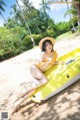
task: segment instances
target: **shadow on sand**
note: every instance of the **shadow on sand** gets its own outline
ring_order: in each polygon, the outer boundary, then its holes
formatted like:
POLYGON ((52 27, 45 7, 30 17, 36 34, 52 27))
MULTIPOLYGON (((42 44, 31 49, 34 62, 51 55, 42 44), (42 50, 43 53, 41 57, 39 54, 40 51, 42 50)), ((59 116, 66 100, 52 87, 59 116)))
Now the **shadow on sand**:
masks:
POLYGON ((30 100, 27 100, 21 105, 20 106, 17 110, 15 114, 12 115, 14 116, 11 116, 10 120, 19 120, 17 119, 22 120, 22 119, 25 120, 80 120, 80 80, 78 80, 78 81, 58 94, 45 101, 44 101, 39 104, 35 103, 29 99, 30 100))

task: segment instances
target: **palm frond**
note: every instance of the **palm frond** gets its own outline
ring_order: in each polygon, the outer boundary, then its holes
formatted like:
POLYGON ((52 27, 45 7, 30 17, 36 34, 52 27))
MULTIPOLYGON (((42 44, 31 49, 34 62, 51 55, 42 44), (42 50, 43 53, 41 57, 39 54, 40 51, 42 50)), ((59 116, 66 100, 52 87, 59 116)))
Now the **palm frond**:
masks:
POLYGON ((0 5, 0 11, 1 9, 4 13, 5 11, 2 5, 0 5))
POLYGON ((64 15, 65 18, 67 16, 65 15, 73 14, 71 15, 76 16, 76 10, 73 8, 71 8, 71 9, 67 11, 64 15))
POLYGON ((0 0, 0 5, 2 5, 6 6, 5 2, 2 0, 0 0))

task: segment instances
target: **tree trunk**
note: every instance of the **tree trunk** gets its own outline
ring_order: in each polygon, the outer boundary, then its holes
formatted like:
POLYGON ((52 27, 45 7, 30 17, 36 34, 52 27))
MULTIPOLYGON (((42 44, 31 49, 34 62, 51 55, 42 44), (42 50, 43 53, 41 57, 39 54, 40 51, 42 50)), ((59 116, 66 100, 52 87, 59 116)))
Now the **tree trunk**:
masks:
POLYGON ((27 28, 29 32, 31 38, 32 44, 33 42, 33 48, 35 46, 35 42, 33 38, 29 27, 27 22, 26 21, 24 17, 20 6, 18 2, 18 0, 16 0, 16 2, 20 10, 21 14, 22 17, 27 28))
MULTIPOLYGON (((35 23, 35 20, 33 19, 34 20, 34 23, 40 35, 41 32, 40 31, 36 23, 35 23)), ((23 0, 21 0, 24 5, 26 8, 30 8, 29 5, 28 5, 27 6, 24 4, 23 0)), ((31 9, 34 14, 34 10, 33 9, 31 9)), ((27 2, 27 1, 26 2, 27 2)), ((28 1, 29 2, 29 1, 28 1)), ((28 3, 27 3, 28 4, 28 3)))
POLYGON ((77 11, 78 17, 78 24, 80 27, 80 4, 79 0, 75 0, 75 6, 77 11))
POLYGON ((2 13, 0 12, 1 15, 6 25, 6 21, 2 13))

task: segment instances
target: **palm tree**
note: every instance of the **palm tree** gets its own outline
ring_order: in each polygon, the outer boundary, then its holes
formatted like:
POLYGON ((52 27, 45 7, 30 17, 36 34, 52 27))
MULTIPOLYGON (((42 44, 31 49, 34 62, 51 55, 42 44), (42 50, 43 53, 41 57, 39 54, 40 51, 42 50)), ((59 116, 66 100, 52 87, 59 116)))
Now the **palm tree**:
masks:
POLYGON ((43 6, 41 7, 41 11, 45 14, 47 13, 46 10, 50 10, 50 8, 48 6, 48 2, 45 1, 47 0, 42 0, 42 3, 39 5, 43 6))
POLYGON ((33 38, 29 27, 27 22, 26 21, 21 9, 20 4, 19 6, 18 0, 16 0, 17 6, 18 6, 21 13, 21 15, 27 28, 31 38, 31 40, 33 44, 33 46, 35 46, 35 42, 33 38))
MULTIPOLYGON (((74 4, 77 11, 78 17, 78 24, 80 27, 80 0, 72 0, 72 4, 74 4)), ((49 4, 55 2, 55 0, 49 0, 48 2, 49 4)), ((67 4, 68 5, 68 0, 65 0, 67 4)), ((64 2, 64 0, 61 0, 61 2, 64 2)), ((59 0, 59 2, 60 2, 60 1, 59 0)), ((67 6, 67 7, 68 7, 69 6, 67 6)), ((70 16, 71 18, 71 15, 70 16)), ((72 22, 72 24, 73 24, 73 23, 72 22)))
POLYGON ((78 17, 77 12, 73 5, 72 5, 71 9, 67 11, 64 15, 65 18, 66 15, 70 15, 71 14, 73 19, 77 21, 78 24, 78 17))
POLYGON ((21 17, 22 18, 20 14, 20 10, 18 9, 16 4, 15 4, 11 6, 12 10, 10 13, 11 14, 15 15, 14 16, 13 19, 19 24, 21 24, 21 19, 22 21, 21 17))
POLYGON ((42 26, 43 30, 43 32, 46 27, 46 31, 49 25, 48 22, 49 24, 50 18, 48 14, 47 13, 47 9, 49 12, 50 8, 49 9, 48 4, 47 0, 42 0, 42 3, 39 5, 41 5, 40 12, 40 17, 42 18, 43 22, 42 26), (45 25, 45 28, 44 27, 45 25))
POLYGON ((21 0, 23 3, 25 7, 24 10, 25 8, 24 14, 25 14, 29 15, 31 18, 33 22, 39 33, 40 34, 41 33, 40 28, 39 30, 37 23, 36 25, 37 21, 36 19, 37 15, 37 10, 33 7, 31 2, 28 1, 30 0, 21 0), (26 13, 25 12, 26 10, 26 13))
MULTIPOLYGON (((72 18, 71 15, 71 13, 69 11, 67 14, 66 12, 64 16, 67 16, 65 15, 69 14, 71 22, 73 28, 71 29, 75 30, 73 22, 71 18, 72 18)), ((66 1, 68 12, 70 9, 69 10, 68 0, 65 0, 65 3, 66 1)), ((61 2, 64 2, 64 0, 61 0, 61 2)), ((49 3, 53 2, 51 1, 49 2, 47 3, 49 3)), ((54 1, 55 3, 55 0, 54 1)), ((60 1, 59 0, 59 2, 60 2, 60 1)))
POLYGON ((32 3, 28 1, 30 0, 21 0, 25 7, 26 7, 28 13, 29 12, 32 10, 32 8, 31 10, 32 4, 32 3))
MULTIPOLYGON (((75 30, 73 22, 71 19, 72 17, 71 18, 71 13, 69 12, 69 14, 71 22, 73 28, 71 29, 75 30)), ((69 10, 70 11, 68 3, 68 0, 64 0, 66 1, 68 12, 69 10)))
MULTIPOLYGON (((80 27, 80 4, 79 0, 72 0, 72 5, 74 3, 78 16, 79 17, 75 16, 78 18, 78 24, 80 27)), ((74 9, 70 10, 69 9, 68 2, 67 1, 69 0, 66 0, 67 6, 69 12, 68 12, 70 16, 71 19, 71 12, 74 12, 74 9)), ((74 26, 73 22, 71 22, 73 27, 74 30, 74 26)))
POLYGON ((2 17, 5 23, 6 23, 6 21, 2 13, 2 12, 6 12, 5 11, 3 6, 7 6, 6 5, 3 0, 0 0, 0 14, 2 17))

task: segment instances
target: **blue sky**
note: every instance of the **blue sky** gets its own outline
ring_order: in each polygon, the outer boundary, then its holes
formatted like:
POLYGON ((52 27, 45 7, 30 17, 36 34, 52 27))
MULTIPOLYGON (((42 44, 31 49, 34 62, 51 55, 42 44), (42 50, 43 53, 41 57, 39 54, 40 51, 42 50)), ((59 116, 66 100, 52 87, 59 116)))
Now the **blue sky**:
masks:
POLYGON ((53 18, 56 23, 62 21, 67 21, 71 18, 70 17, 68 14, 65 18, 64 15, 66 13, 67 9, 67 5, 65 4, 53 4, 51 5, 50 6, 51 10, 50 10, 49 14, 51 18, 53 18))
MULTIPOLYGON (((67 5, 65 4, 51 4, 49 5, 50 9, 50 12, 48 12, 49 16, 54 19, 54 20, 56 23, 62 21, 67 21, 71 18, 68 16, 67 15, 64 19, 64 15, 67 9, 67 5)), ((5 8, 5 13, 3 13, 3 14, 6 19, 11 15, 9 14, 11 10, 11 5, 13 5, 14 4, 16 0, 4 0, 4 1, 6 5, 7 6, 3 8, 5 8)), ((40 9, 39 3, 41 3, 41 0, 29 0, 33 3, 34 7, 37 7, 35 8, 40 9)), ((0 15, 0 26, 2 26, 4 22, 2 18, 1 17, 0 15)), ((18 0, 20 5, 21 5, 23 4, 19 1, 21 0, 18 0)))

